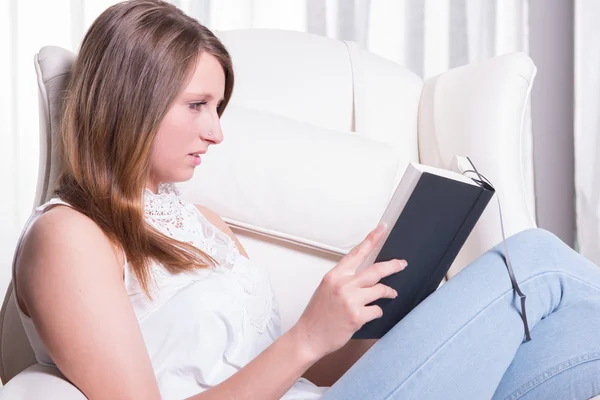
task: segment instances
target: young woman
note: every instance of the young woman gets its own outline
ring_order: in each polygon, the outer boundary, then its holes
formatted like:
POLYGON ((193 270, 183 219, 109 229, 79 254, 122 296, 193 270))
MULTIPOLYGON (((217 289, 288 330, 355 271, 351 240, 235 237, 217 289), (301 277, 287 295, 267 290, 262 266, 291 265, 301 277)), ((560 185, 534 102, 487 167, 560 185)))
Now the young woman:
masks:
POLYGON ((210 210, 183 202, 173 184, 190 179, 204 152, 224 139, 219 122, 233 91, 233 67, 226 49, 211 32, 173 6, 158 0, 137 0, 116 4, 98 17, 85 36, 72 70, 62 118, 62 154, 64 165, 55 198, 38 208, 27 223, 17 251, 14 273, 19 312, 39 363, 55 366, 90 399, 413 399, 587 399, 600 391, 600 270, 545 230, 529 230, 507 239, 520 287, 528 294, 528 317, 534 340, 525 343, 519 305, 506 270, 501 248, 492 249, 433 294, 375 344, 349 340, 363 323, 381 316, 378 306, 365 306, 376 299, 396 295, 391 288, 378 283, 381 278, 404 268, 407 263, 397 260, 375 264, 357 274, 355 268, 383 235, 379 226, 324 277, 296 325, 282 334, 276 304, 265 268, 252 263, 227 225, 210 210), (332 365, 342 372, 331 374, 332 365))

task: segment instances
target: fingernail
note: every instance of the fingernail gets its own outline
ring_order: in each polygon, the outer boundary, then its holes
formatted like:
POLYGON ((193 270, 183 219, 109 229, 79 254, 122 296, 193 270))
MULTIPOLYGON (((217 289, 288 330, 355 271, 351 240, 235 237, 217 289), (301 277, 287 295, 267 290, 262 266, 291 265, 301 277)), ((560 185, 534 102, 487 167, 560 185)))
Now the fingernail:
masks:
POLYGON ((404 260, 399 260, 400 265, 403 270, 407 265, 407 262, 404 260))
POLYGON ((394 298, 398 296, 397 290, 396 292, 394 289, 394 297, 393 295, 394 298))

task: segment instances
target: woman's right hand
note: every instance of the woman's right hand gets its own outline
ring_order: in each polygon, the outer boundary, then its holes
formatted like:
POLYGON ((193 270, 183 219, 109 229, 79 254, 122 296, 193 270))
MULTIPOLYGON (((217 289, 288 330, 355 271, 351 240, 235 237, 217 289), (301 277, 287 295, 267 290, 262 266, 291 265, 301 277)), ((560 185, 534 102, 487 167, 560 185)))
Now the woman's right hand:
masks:
POLYGON ((378 282, 384 277, 403 270, 406 266, 406 260, 393 260, 373 264, 361 271, 356 273, 358 267, 385 235, 386 228, 382 225, 378 225, 361 243, 354 248, 333 268, 326 274, 317 288, 303 313, 297 323, 292 328, 296 337, 314 359, 318 359, 344 346, 351 338, 354 333, 364 324, 383 315, 381 308, 376 305, 365 306, 380 298, 393 298, 397 296, 395 290, 390 287, 378 282))

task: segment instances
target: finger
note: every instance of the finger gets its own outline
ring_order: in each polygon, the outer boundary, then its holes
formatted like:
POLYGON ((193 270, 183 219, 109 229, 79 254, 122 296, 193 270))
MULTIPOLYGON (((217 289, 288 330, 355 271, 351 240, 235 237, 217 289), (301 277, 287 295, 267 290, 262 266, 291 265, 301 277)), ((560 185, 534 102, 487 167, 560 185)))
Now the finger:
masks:
POLYGON ((377 300, 381 298, 394 298, 397 296, 397 292, 391 287, 381 283, 379 283, 369 288, 365 288, 360 291, 361 295, 361 305, 365 305, 377 300))
POLYGON ((336 268, 354 272, 369 253, 370 251, 374 249, 379 242, 385 235, 387 228, 384 224, 379 224, 375 229, 371 231, 363 241, 356 246, 346 255, 342 259, 337 265, 336 268))
POLYGON ((373 286, 382 279, 382 278, 401 271, 407 266, 407 261, 394 259, 389 261, 376 263, 357 273, 354 279, 354 283, 359 287, 364 288, 373 286))
POLYGON ((368 322, 375 319, 379 318, 383 316, 383 313, 382 308, 376 305, 373 305, 371 306, 364 307, 361 313, 361 316, 365 322, 364 321, 363 325, 368 322))

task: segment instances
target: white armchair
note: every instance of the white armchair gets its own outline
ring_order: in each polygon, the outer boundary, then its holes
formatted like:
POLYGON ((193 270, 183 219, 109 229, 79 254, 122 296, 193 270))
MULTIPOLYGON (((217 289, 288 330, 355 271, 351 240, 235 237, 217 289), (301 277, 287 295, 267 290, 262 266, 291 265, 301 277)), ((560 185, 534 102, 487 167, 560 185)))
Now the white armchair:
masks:
MULTIPOLYGON (((479 170, 494 183, 502 203, 507 236, 536 225, 527 207, 526 188, 522 174, 520 150, 523 113, 536 70, 530 58, 524 54, 502 56, 478 64, 457 68, 425 82, 412 72, 392 62, 357 48, 354 44, 303 33, 272 30, 236 30, 217 33, 229 49, 234 62, 236 81, 233 98, 222 120, 226 141, 210 150, 193 179, 181 187, 188 200, 209 207, 230 224, 251 257, 269 268, 280 307, 283 329, 287 330, 297 319, 324 274, 377 223, 409 160, 442 167, 448 166, 454 153, 472 157, 479 170)), ((37 364, 18 318, 11 285, 0 315, 0 377, 6 385, 0 392, 0 399, 84 399, 83 395, 55 370, 37 364)), ((43 47, 35 58, 40 94, 40 174, 35 206, 50 198, 59 163, 53 151, 56 144, 57 100, 66 83, 74 55, 58 47, 43 47)), ((490 207, 483 215, 452 268, 449 277, 501 239, 496 207, 490 207)))

